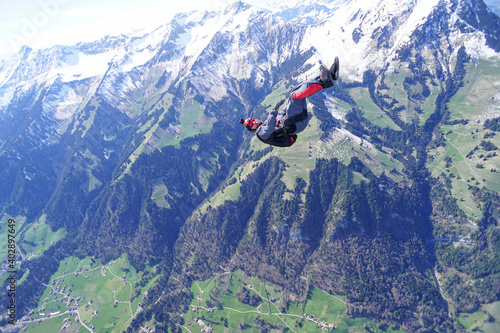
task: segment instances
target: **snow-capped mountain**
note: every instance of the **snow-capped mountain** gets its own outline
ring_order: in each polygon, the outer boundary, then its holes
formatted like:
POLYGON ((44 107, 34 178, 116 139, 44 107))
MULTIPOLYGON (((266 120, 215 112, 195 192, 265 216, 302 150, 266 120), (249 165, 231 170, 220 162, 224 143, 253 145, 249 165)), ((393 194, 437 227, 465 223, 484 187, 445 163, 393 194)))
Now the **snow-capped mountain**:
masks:
MULTIPOLYGON (((268 271, 294 275, 303 280, 306 262, 313 251, 301 246, 318 238, 332 240, 337 227, 347 232, 349 222, 361 240, 370 228, 386 227, 405 220, 397 214, 382 221, 378 215, 389 206, 396 206, 410 195, 414 210, 410 230, 426 229, 421 241, 422 251, 430 234, 429 182, 423 185, 418 180, 406 192, 385 190, 383 184, 367 187, 350 184, 379 174, 371 174, 359 159, 347 168, 342 161, 358 155, 370 163, 379 156, 385 157, 376 171, 405 181, 417 164, 424 171, 427 152, 444 143, 444 134, 436 129, 448 120, 444 114, 466 71, 474 65, 468 60, 487 60, 481 69, 494 67, 500 59, 500 18, 487 9, 482 0, 305 0, 263 10, 238 1, 221 11, 181 13, 164 25, 146 33, 110 36, 94 42, 36 50, 25 47, 15 57, 0 62, 0 205, 2 213, 25 217, 27 224, 40 218, 54 229, 66 228, 65 256, 77 247, 79 255, 99 257, 104 262, 125 252, 138 266, 162 262, 162 277, 146 306, 159 303, 153 311, 169 311, 162 301, 171 270, 183 270, 185 265, 204 266, 211 259, 186 255, 186 263, 175 263, 174 247, 186 251, 201 244, 213 246, 213 252, 227 260, 245 243, 238 244, 238 239, 265 224, 258 236, 264 244, 268 235, 279 237, 288 232, 293 241, 282 255, 269 261, 290 260, 291 266, 271 267, 268 271), (317 76, 320 62, 329 66, 337 55, 341 62, 340 81, 331 89, 313 95, 315 125, 311 126, 309 140, 299 141, 302 166, 294 173, 293 154, 280 161, 281 151, 257 148, 237 120, 248 115, 260 117, 302 79, 317 76), (381 204, 373 209, 378 217, 358 223, 365 215, 342 212, 345 207, 330 203, 347 190, 329 182, 338 171, 344 185, 357 187, 349 194, 357 206, 381 204), (183 231, 194 241, 175 244, 182 225, 191 219, 203 226, 183 231), (273 178, 288 204, 275 205, 282 197, 280 193, 271 194, 262 178, 273 178), (267 219, 279 222, 281 213, 292 215, 278 234, 267 219), (239 207, 228 197, 241 189, 243 198, 253 198, 239 207), (301 233, 311 221, 316 224, 309 229, 315 236, 302 237, 301 233), (376 193, 374 202, 362 198, 365 191, 376 193), (321 169, 312 170, 313 160, 323 160, 321 169), (255 209, 274 211, 253 217, 255 209), (355 118, 358 128, 338 128, 353 123, 355 118), (454 77, 456 67, 461 71, 459 79, 454 77), (418 211, 423 204, 427 213, 418 211)), ((413 298, 402 298, 397 306, 408 314, 399 323, 425 325, 428 319, 420 290, 413 298)), ((476 98, 488 98, 494 114, 500 109, 494 83, 488 82, 488 94, 476 98)), ((424 275, 414 281, 432 290, 431 305, 440 303, 439 293, 424 275)), ((399 262, 403 271, 412 257, 399 262)), ((385 279, 378 279, 381 290, 386 290, 385 279)), ((364 305, 355 300, 355 307, 362 313, 364 305)), ((420 260, 425 267, 430 262, 424 254, 420 260)), ((320 266, 312 260, 310 274, 320 266)), ((394 234, 397 239, 407 232, 398 230, 394 234)), ((43 285, 29 276, 36 288, 43 285)), ((398 312, 384 309, 384 316, 398 312)), ((453 313, 442 307, 443 316, 453 313)), ((406 280, 397 286, 406 289, 406 280)), ((420 268, 409 273, 420 275, 420 268)), ((53 272, 46 272, 46 282, 53 272)))
POLYGON ((164 90, 173 82, 188 76, 212 99, 225 94, 223 80, 229 76, 247 80, 254 75, 253 80, 260 82, 264 80, 264 73, 268 73, 270 68, 286 61, 292 52, 299 52, 300 30, 255 8, 240 2, 228 7, 224 12, 195 12, 177 15, 171 22, 143 36, 129 36, 107 37, 93 43, 84 43, 73 46, 56 46, 50 49, 32 50, 26 47, 16 56, 0 65, 0 112, 6 114, 14 112, 11 102, 36 90, 48 89, 49 95, 42 101, 44 113, 51 113, 58 121, 69 121, 74 112, 93 94, 98 93, 104 100, 129 114, 137 101, 129 97, 136 92, 140 92, 139 100, 151 93, 147 85, 163 76, 164 90), (289 45, 281 45, 284 38, 277 35, 288 35, 289 45))
MULTIPOLYGON (((342 64, 341 79, 348 82, 361 82, 367 69, 380 72, 406 57, 419 53, 431 72, 451 73, 458 49, 464 46, 468 54, 476 58, 499 57, 500 18, 488 11, 482 0, 420 0, 416 1, 380 0, 368 3, 362 0, 326 0, 321 2, 297 2, 286 8, 271 11, 236 2, 221 12, 195 12, 180 14, 163 26, 143 35, 124 35, 104 38, 95 42, 37 50, 25 47, 16 56, 0 63, 0 153, 23 160, 27 160, 28 150, 72 146, 76 135, 85 136, 95 116, 87 110, 101 102, 112 108, 113 117, 127 119, 122 127, 129 128, 143 117, 151 117, 152 107, 168 94, 174 97, 169 107, 176 107, 175 114, 160 117, 170 120, 170 131, 179 124, 180 106, 188 87, 194 89, 206 113, 220 119, 229 116, 240 117, 250 113, 263 97, 272 92, 276 84, 285 79, 295 81, 316 75, 320 61, 328 65, 339 55, 342 64), (215 107, 214 103, 222 101, 228 96, 235 96, 242 105, 237 108, 215 107)), ((154 140, 155 136, 149 133, 145 141, 154 140)), ((60 156, 54 165, 63 162, 60 156)), ((106 150, 120 149, 109 146, 106 150)), ((114 136, 110 132, 103 137, 114 136)))
POLYGON ((342 62, 341 76, 344 81, 361 82, 367 70, 381 71, 400 59, 420 53, 431 71, 438 67, 450 72, 458 50, 463 46, 468 54, 476 58, 498 57, 500 49, 500 19, 488 10, 481 0, 420 0, 416 1, 380 0, 368 3, 363 0, 325 0, 320 2, 295 2, 271 11, 236 2, 221 12, 195 12, 179 14, 170 22, 146 34, 138 35, 107 37, 92 43, 82 43, 72 46, 55 46, 49 49, 35 50, 25 47, 16 56, 0 63, 0 143, 2 151, 14 149, 13 143, 39 147, 55 144, 64 134, 73 133, 84 120, 77 120, 81 113, 96 97, 127 116, 131 123, 146 112, 153 101, 157 101, 168 92, 175 95, 178 88, 188 82, 202 96, 204 108, 211 102, 221 101, 226 95, 236 96, 246 108, 240 114, 248 113, 254 106, 255 98, 250 98, 247 91, 250 86, 254 96, 271 92, 275 84, 285 77, 295 80, 316 75, 319 62, 330 64, 336 55, 342 62))
MULTIPOLYGON (((367 3, 362 0, 318 1, 295 2, 270 14, 239 1, 222 12, 196 12, 178 15, 172 22, 144 36, 128 36, 108 37, 94 43, 71 46, 59 46, 43 50, 24 49, 12 59, 2 62, 0 70, 0 110, 5 113, 9 104, 15 98, 35 87, 47 87, 58 81, 62 84, 92 79, 93 84, 86 93, 94 93, 98 86, 103 96, 114 105, 126 108, 132 106, 123 99, 130 91, 144 89, 144 78, 167 72, 171 82, 186 74, 209 75, 210 80, 199 80, 198 84, 210 86, 215 90, 206 94, 224 94, 224 89, 216 93, 225 77, 249 78, 255 73, 255 82, 261 81, 270 68, 284 62, 291 52, 304 52, 314 47, 318 61, 330 62, 335 55, 347 60, 343 62, 343 79, 358 80, 364 71, 370 67, 381 68, 405 45, 412 42, 412 38, 438 11, 449 19, 449 29, 456 29, 457 33, 451 33, 449 43, 455 47, 464 42, 469 52, 479 56, 494 55, 498 48, 494 26, 481 26, 480 19, 489 16, 482 7, 480 17, 466 17, 472 6, 485 6, 471 1, 458 2, 449 0, 393 1, 376 1, 367 3), (288 45, 262 45, 264 34, 276 36, 276 41, 289 41, 288 45), (203 64, 207 61, 219 70, 208 70, 203 64), (307 27, 296 26, 295 23, 308 23, 307 27), (258 59, 263 54, 269 59, 258 59), (282 39, 284 34, 291 35, 286 39, 282 39), (492 29, 488 35, 486 29, 492 29)), ((55 90, 59 100, 65 101, 54 109, 53 101, 46 104, 46 108, 56 112, 57 119, 68 118, 84 98, 73 88, 69 87, 55 90)))
POLYGON ((321 1, 297 1, 293 1, 268 8, 273 12, 273 14, 296 24, 307 25, 314 25, 325 21, 334 15, 336 10, 346 5, 346 1, 331 1, 327 0, 321 1))

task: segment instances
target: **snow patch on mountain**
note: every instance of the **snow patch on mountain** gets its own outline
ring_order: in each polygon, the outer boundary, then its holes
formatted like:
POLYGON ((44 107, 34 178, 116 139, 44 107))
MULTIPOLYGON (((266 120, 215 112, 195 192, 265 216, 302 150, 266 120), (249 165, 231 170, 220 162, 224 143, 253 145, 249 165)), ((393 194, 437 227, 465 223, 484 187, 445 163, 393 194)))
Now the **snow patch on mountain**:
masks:
POLYGON ((293 1, 285 2, 278 5, 267 7, 272 12, 274 16, 280 17, 294 24, 307 25, 314 25, 325 21, 331 17, 338 8, 345 4, 345 0, 333 0, 335 1, 327 0, 295 0, 293 1))
POLYGON ((470 38, 464 41, 464 45, 466 48, 468 54, 477 59, 490 59, 497 58, 500 62, 500 54, 488 46, 487 45, 485 36, 481 33, 476 33, 474 38, 470 38))
MULTIPOLYGON (((397 52, 407 45, 414 43, 414 33, 423 27, 440 10, 442 15, 444 9, 448 16, 448 25, 451 29, 445 38, 432 41, 446 53, 449 42, 455 48, 466 45, 467 51, 478 57, 493 57, 496 53, 487 46, 483 33, 472 27, 459 16, 456 2, 448 0, 423 0, 402 2, 397 0, 380 0, 369 2, 362 0, 351 0, 348 5, 339 6, 326 21, 309 27, 303 39, 301 48, 304 52, 314 46, 318 57, 328 65, 332 62, 335 56, 339 56, 342 63, 342 69, 341 74, 344 79, 351 81, 361 81, 366 70, 381 70, 397 56, 397 52), (469 26, 467 32, 460 31, 459 27, 469 26)), ((428 29, 439 29, 441 23, 435 23, 427 26, 428 29)), ((426 50, 427 45, 419 45, 422 49, 426 50)), ((339 2, 330 0, 332 6, 339 2)), ((449 58, 441 61, 451 62, 449 58)))
POLYGON ((87 54, 74 50, 70 57, 63 63, 59 64, 53 68, 50 76, 55 77, 61 77, 63 82, 68 82, 85 79, 87 78, 104 75, 109 67, 109 63, 112 61, 116 54, 116 50, 107 50, 106 52, 94 54, 87 54))
POLYGON ((346 109, 342 107, 341 102, 340 100, 331 95, 327 94, 325 100, 325 104, 327 107, 332 116, 341 122, 347 123, 347 119, 346 121, 347 110, 346 109))
MULTIPOLYGON (((239 88, 232 85, 231 80, 244 80, 253 79, 256 85, 261 85, 264 80, 264 73, 270 69, 269 60, 285 56, 286 54, 279 55, 275 54, 269 54, 266 43, 266 33, 270 33, 269 29, 277 28, 269 23, 271 16, 260 9, 240 3, 235 3, 219 14, 206 15, 201 23, 196 24, 185 31, 183 38, 187 43, 184 53, 184 65, 192 70, 183 73, 197 88, 203 94, 214 100, 219 100, 227 95, 228 88, 238 95, 239 88), (259 61, 263 54, 266 54, 265 61, 259 61)), ((283 48, 288 53, 288 49, 283 48)))
POLYGON ((43 108, 44 112, 50 115, 54 115, 55 118, 59 120, 66 120, 70 119, 75 111, 81 103, 84 97, 76 93, 74 89, 65 84, 59 83, 52 86, 49 94, 44 98, 43 103, 43 108))
MULTIPOLYGON (((395 52, 402 43, 410 42, 410 37, 413 32, 422 24, 426 21, 430 14, 436 6, 440 0, 419 0, 412 9, 407 2, 403 12, 410 11, 410 14, 400 21, 401 25, 396 31, 395 36, 396 41, 391 51, 391 54, 395 54, 395 52)), ((393 5, 398 5, 403 6, 403 3, 397 2, 393 5)))
MULTIPOLYGON (((57 82, 63 83, 82 82, 89 79, 102 80, 99 91, 107 102, 122 109, 129 107, 129 96, 140 96, 162 75, 166 76, 161 88, 166 90, 173 82, 187 78, 204 94, 217 100, 227 95, 227 90, 236 93, 242 88, 233 82, 250 79, 256 85, 264 85, 273 68, 277 68, 295 54, 315 49, 315 55, 304 62, 312 66, 304 75, 309 77, 317 72, 317 66, 320 61, 329 66, 337 55, 341 60, 341 78, 350 81, 361 81, 366 70, 383 68, 394 59, 398 50, 411 43, 414 32, 422 27, 439 6, 448 12, 451 26, 460 23, 466 25, 458 15, 456 1, 446 0, 417 0, 413 1, 377 0, 370 2, 363 0, 303 0, 285 4, 267 11, 238 1, 220 12, 194 12, 176 15, 170 23, 149 32, 129 36, 107 37, 93 43, 81 43, 74 46, 60 46, 38 51, 25 48, 11 60, 0 62, 0 111, 4 110, 12 100, 36 87, 50 87, 57 82), (300 26, 295 23, 307 21, 308 26, 300 26)), ((55 119, 66 120, 86 98, 81 92, 68 87, 55 91, 54 96, 44 101, 44 111, 53 110, 55 119)), ((436 42, 451 43, 455 46, 464 45, 473 57, 494 57, 499 55, 487 46, 483 34, 469 26, 467 33, 461 33, 456 27, 445 40, 436 42)), ((451 59, 438 59, 444 63, 451 59)), ((454 53, 444 55, 450 58, 454 53)), ((424 52, 427 46, 421 45, 424 52)))

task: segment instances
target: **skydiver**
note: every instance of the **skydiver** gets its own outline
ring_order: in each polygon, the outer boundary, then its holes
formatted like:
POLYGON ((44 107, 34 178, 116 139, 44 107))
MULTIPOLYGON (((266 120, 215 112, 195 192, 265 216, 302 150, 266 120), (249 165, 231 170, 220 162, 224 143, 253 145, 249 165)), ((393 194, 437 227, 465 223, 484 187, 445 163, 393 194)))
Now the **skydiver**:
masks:
POLYGON ((244 125, 251 133, 255 133, 258 139, 267 144, 280 147, 289 147, 295 143, 297 139, 297 134, 304 130, 307 126, 309 119, 307 108, 306 98, 320 90, 329 88, 334 85, 334 81, 338 79, 339 71, 339 60, 337 56, 329 70, 323 65, 321 65, 321 75, 311 80, 306 80, 292 90, 291 96, 286 101, 286 105, 282 110, 278 112, 281 105, 285 103, 285 99, 280 101, 269 114, 265 122, 252 118, 240 119, 240 123, 244 125))

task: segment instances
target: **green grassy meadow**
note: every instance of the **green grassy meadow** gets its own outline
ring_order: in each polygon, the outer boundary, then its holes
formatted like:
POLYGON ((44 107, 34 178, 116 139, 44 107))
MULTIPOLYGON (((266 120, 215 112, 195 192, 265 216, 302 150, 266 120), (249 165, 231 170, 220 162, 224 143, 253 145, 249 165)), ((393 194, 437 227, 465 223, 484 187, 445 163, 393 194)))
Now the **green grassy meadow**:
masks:
POLYGON ((30 225, 27 229, 23 231, 22 236, 20 244, 23 251, 27 258, 31 258, 40 256, 43 252, 56 242, 63 238, 68 232, 63 228, 61 228, 56 231, 52 231, 48 224, 46 222, 46 216, 42 215, 40 219, 34 223, 30 225))
POLYGON ((375 125, 382 128, 387 127, 396 130, 400 130, 400 128, 386 115, 384 111, 379 108, 372 100, 369 93, 368 88, 355 88, 350 91, 354 99, 361 108, 363 116, 370 121, 375 125))
MULTIPOLYGON (((320 122, 314 115, 314 108, 309 107, 310 119, 307 128, 302 132, 298 134, 298 138, 292 149, 275 147, 258 161, 250 161, 238 167, 235 173, 237 177, 236 182, 222 187, 215 193, 200 207, 199 212, 204 213, 209 206, 217 207, 229 200, 237 200, 242 181, 257 168, 259 164, 273 156, 279 157, 287 166, 281 179, 289 191, 294 190, 296 179, 300 178, 309 183, 309 174, 316 166, 316 161, 321 158, 337 158, 345 164, 349 164, 352 157, 356 156, 377 175, 385 174, 397 181, 403 179, 403 165, 391 157, 389 148, 382 153, 367 141, 359 138, 342 129, 334 129, 326 138, 322 139, 323 133, 319 126, 320 122)), ((252 136, 248 152, 249 156, 269 147, 252 136)), ((261 104, 270 108, 283 97, 283 89, 278 89, 261 104)), ((342 103, 335 103, 333 112, 344 114, 347 106, 342 103)), ((284 199, 289 199, 290 192, 284 192, 284 199)))
POLYGON ((93 326, 99 331, 105 332, 121 332, 126 329, 133 318, 140 310, 140 303, 144 300, 145 292, 150 289, 157 277, 149 273, 154 270, 151 266, 141 272, 137 272, 132 268, 125 255, 105 265, 90 257, 81 260, 75 257, 69 257, 60 263, 59 269, 52 277, 38 303, 38 307, 31 312, 31 322, 24 324, 27 332, 57 332, 64 328, 66 332, 86 331, 84 324, 88 327, 93 326), (146 277, 146 283, 141 286, 140 281, 146 277))
POLYGON ((366 318, 351 318, 346 314, 345 297, 341 295, 331 295, 319 289, 312 287, 306 300, 299 300, 297 296, 286 292, 280 287, 274 284, 255 277, 248 277, 241 269, 233 272, 227 272, 203 281, 194 281, 190 288, 193 296, 189 309, 183 316, 184 322, 180 327, 183 332, 199 333, 208 326, 212 328, 213 332, 232 332, 241 331, 252 332, 265 329, 269 332, 279 332, 286 330, 293 332, 319 332, 330 331, 334 328, 351 332, 362 332, 367 329, 376 332, 382 332, 373 320, 366 318), (260 301, 254 306, 240 302, 237 295, 240 288, 246 288, 248 295, 260 295, 260 301))
POLYGON ((461 313, 458 318, 458 320, 463 327, 468 331, 475 331, 489 333, 495 333, 500 331, 500 302, 493 302, 495 303, 487 304, 482 306, 481 310, 473 313, 461 313))
POLYGON ((149 153, 167 146, 176 146, 184 139, 203 133, 209 132, 217 118, 207 116, 199 103, 193 99, 187 99, 179 111, 179 125, 171 126, 167 129, 160 128, 160 121, 164 118, 166 113, 172 102, 172 95, 166 94, 164 98, 158 102, 151 112, 163 108, 163 112, 159 117, 159 121, 153 124, 151 118, 141 125, 137 132, 143 135, 144 140, 130 156, 125 166, 123 174, 129 174, 130 168, 141 153, 149 153))
POLYGON ((492 143, 495 147, 500 147, 500 135, 490 131, 484 128, 484 122, 488 119, 500 116, 500 106, 494 97, 500 84, 500 69, 492 64, 485 61, 478 61, 477 63, 469 64, 467 74, 463 85, 452 99, 448 105, 450 114, 449 118, 450 122, 468 122, 446 125, 442 127, 442 132, 445 137, 445 147, 439 147, 430 151, 430 158, 428 166, 434 175, 444 174, 452 178, 452 192, 459 206, 471 220, 477 220, 481 218, 481 210, 476 205, 468 188, 469 185, 484 187, 495 192, 500 192, 500 173, 495 171, 500 164, 500 150, 487 151, 483 146, 485 141, 492 143))
POLYGON ((8 255, 7 250, 8 220, 12 218, 15 222, 15 238, 17 247, 16 256, 17 260, 23 259, 28 260, 39 256, 47 249, 56 242, 64 237, 67 233, 65 229, 61 228, 53 232, 46 222, 46 216, 42 215, 38 220, 33 223, 27 223, 26 217, 22 216, 11 216, 6 214, 0 218, 0 238, 6 240, 2 246, 2 259, 8 255))

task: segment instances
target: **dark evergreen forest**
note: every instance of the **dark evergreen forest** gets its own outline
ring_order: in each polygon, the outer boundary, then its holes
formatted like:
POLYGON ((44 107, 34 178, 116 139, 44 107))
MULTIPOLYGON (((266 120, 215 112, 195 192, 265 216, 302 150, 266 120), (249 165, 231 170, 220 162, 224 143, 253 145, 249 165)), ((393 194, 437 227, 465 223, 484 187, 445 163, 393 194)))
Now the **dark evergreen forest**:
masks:
MULTIPOLYGON (((450 305, 443 295, 448 295, 456 310, 468 312, 480 310, 480 305, 498 300, 500 289, 500 235, 497 228, 500 217, 500 199, 497 193, 470 184, 469 189, 483 214, 467 248, 435 240, 454 232, 456 225, 467 220, 452 195, 449 176, 433 177, 427 167, 429 148, 443 146, 445 141, 439 130, 442 125, 452 123, 448 105, 463 83, 470 58, 462 47, 451 75, 441 82, 442 89, 436 98, 434 111, 423 124, 401 120, 403 108, 397 100, 382 92, 385 82, 380 73, 366 71, 360 83, 339 83, 330 94, 351 107, 344 125, 332 116, 325 105, 325 91, 309 98, 324 138, 334 128, 342 126, 353 134, 372 143, 380 150, 391 149, 393 158, 403 165, 404 181, 397 183, 385 173, 376 175, 356 156, 346 164, 336 159, 317 158, 307 181, 298 177, 290 190, 283 181, 283 174, 290 166, 269 147, 251 155, 250 139, 236 121, 240 116, 236 111, 249 107, 233 94, 217 102, 206 100, 188 82, 169 91, 180 100, 189 97, 203 104, 205 115, 216 119, 209 133, 201 133, 146 154, 140 154, 128 169, 129 157, 142 144, 143 134, 138 133, 137 123, 156 122, 164 129, 176 122, 181 103, 176 99, 160 121, 163 107, 132 120, 116 109, 101 101, 82 110, 82 120, 93 114, 95 126, 85 128, 74 123, 76 135, 64 137, 64 147, 53 154, 64 166, 56 184, 49 182, 54 176, 53 165, 36 165, 40 172, 31 184, 22 180, 4 156, 0 157, 1 177, 10 180, 3 185, 18 199, 11 209, 33 219, 42 210, 53 232, 64 227, 68 234, 38 257, 23 264, 19 274, 30 272, 19 286, 18 310, 20 316, 36 306, 46 284, 58 268, 59 262, 68 256, 93 257, 105 263, 125 253, 136 270, 142 270, 147 265, 158 265, 156 271, 160 276, 146 297, 142 312, 131 322, 128 332, 137 332, 143 323, 155 317, 158 329, 178 330, 191 298, 190 285, 195 280, 209 278, 220 271, 220 265, 271 281, 306 300, 311 286, 346 295, 348 315, 374 317, 382 327, 404 328, 410 331, 450 332, 462 329, 449 314, 450 305), (369 121, 349 92, 356 87, 368 88, 370 98, 400 129, 382 128, 369 121), (228 200, 201 213, 199 208, 219 190, 239 181, 239 199, 228 200), (163 184, 167 190, 166 206, 161 207, 152 200, 155 184, 163 184), (453 269, 461 274, 444 280, 442 288, 435 281, 435 273, 453 269), (234 175, 235 169, 248 163, 255 167, 244 180, 234 175), (88 168, 96 179, 95 188, 89 190, 88 168), (97 163, 90 157, 100 155, 103 150, 111 153, 97 163), (117 137, 111 141, 101 140, 103 135, 117 137), (39 190, 38 201, 31 194, 39 190), (438 224, 437 220, 450 222, 438 224)), ((416 50, 404 49, 397 55, 406 62, 412 74, 404 80, 403 87, 411 100, 422 100, 430 97, 432 76, 416 50)), ((261 103, 272 90, 242 82, 241 94, 248 105, 259 105, 247 110, 258 117, 264 113, 261 103)), ((284 82, 293 83, 292 70, 311 56, 312 50, 292 59, 276 72, 284 82)), ((241 287, 236 296, 244 304, 257 304, 260 300, 241 287)), ((499 117, 485 122, 483 126, 494 134, 500 130, 499 117)), ((499 149, 484 138, 481 148, 491 153, 499 149)), ((223 305, 215 296, 210 302, 215 308, 223 305)), ((0 292, 0 303, 7 304, 7 295, 0 292)), ((157 86, 166 80, 164 72, 157 86)))

